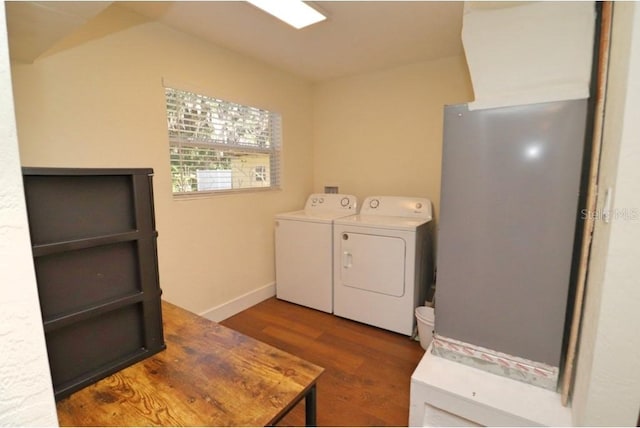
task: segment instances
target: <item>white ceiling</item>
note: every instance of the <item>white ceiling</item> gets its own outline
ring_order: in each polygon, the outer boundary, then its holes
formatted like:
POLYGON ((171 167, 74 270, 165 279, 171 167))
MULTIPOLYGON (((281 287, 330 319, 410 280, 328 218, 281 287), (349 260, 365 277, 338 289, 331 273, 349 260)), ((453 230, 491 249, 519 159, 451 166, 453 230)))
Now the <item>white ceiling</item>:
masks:
MULTIPOLYGON (((295 29, 243 1, 185 1, 163 2, 142 1, 138 2, 115 2, 108 7, 124 7, 152 19, 215 44, 263 61, 280 68, 316 81, 462 54, 461 34, 463 2, 405 1, 320 1, 313 4, 328 16, 328 20, 300 30, 295 29)), ((94 2, 7 2, 7 17, 12 60, 32 61, 90 20, 87 14, 100 14, 109 2, 100 2, 91 9, 86 5, 94 2)))

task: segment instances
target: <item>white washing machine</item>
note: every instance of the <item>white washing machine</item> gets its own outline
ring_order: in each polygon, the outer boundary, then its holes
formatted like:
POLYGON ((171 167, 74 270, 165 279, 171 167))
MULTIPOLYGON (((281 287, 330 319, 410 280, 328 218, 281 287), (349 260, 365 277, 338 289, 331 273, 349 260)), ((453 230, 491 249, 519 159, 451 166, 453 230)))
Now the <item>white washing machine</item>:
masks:
POLYGON ((414 308, 424 304, 426 293, 433 279, 432 204, 428 199, 422 198, 379 196, 366 198, 358 215, 337 219, 334 223, 334 313, 339 316, 407 335, 412 335, 415 328, 414 308))
POLYGON ((307 199, 304 210, 278 214, 275 219, 276 294, 277 298, 329 313, 333 313, 333 224, 335 219, 355 214, 357 209, 357 199, 354 195, 334 194, 312 194, 307 199))

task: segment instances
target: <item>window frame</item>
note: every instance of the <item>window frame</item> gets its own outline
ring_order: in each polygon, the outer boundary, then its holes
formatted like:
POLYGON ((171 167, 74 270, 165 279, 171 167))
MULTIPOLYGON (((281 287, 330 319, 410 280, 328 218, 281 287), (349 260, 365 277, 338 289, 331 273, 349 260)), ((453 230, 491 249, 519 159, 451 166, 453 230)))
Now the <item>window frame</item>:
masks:
POLYGON ((174 198, 193 198, 222 194, 280 190, 282 178, 282 115, 277 112, 213 97, 202 93, 173 86, 164 85, 166 115, 172 194, 174 198), (185 171, 189 171, 189 186, 198 187, 197 171, 207 171, 222 170, 219 164, 226 163, 232 171, 228 188, 197 190, 176 190, 176 178, 174 156, 184 156, 185 148, 190 148, 204 152, 211 151, 212 155, 203 155, 190 160, 193 164, 188 166, 181 162, 178 166, 180 176, 184 177, 185 171), (241 171, 237 165, 262 155, 267 156, 266 161, 248 165, 249 169, 244 178, 239 176, 234 177, 233 171, 241 171), (223 138, 214 138, 214 134, 223 132, 219 129, 233 130, 232 135, 241 135, 237 141, 230 141, 223 138), (201 161, 214 165, 208 169, 202 169, 196 164, 201 161), (200 133, 200 124, 207 124, 210 131, 205 131, 205 138, 200 133), (216 157, 213 153, 220 153, 224 158, 216 157), (248 179, 248 185, 241 184, 244 179, 248 179))

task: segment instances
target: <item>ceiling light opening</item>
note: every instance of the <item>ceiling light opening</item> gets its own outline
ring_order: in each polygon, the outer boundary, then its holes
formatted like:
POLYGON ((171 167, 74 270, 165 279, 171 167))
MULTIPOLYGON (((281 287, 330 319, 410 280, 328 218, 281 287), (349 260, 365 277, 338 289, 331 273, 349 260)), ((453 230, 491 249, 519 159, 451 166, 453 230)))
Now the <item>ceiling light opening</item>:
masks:
POLYGON ((300 29, 327 19, 324 15, 312 7, 300 0, 247 0, 248 2, 281 20, 297 29, 300 29))

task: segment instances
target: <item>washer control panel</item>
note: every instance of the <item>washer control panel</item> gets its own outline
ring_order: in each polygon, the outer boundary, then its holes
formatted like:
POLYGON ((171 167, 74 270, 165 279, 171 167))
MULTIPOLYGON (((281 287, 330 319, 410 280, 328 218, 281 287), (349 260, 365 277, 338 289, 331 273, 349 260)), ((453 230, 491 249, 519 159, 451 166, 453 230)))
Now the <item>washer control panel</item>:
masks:
POLYGON ((340 194, 332 194, 323 193, 319 194, 312 194, 309 196, 305 205, 305 211, 310 212, 334 212, 336 211, 345 212, 345 215, 355 214, 357 209, 357 200, 354 195, 340 194))
POLYGON ((371 215, 421 218, 428 219, 432 219, 432 205, 429 199, 413 197, 381 196, 373 196, 365 198, 360 214, 363 215, 371 215))

